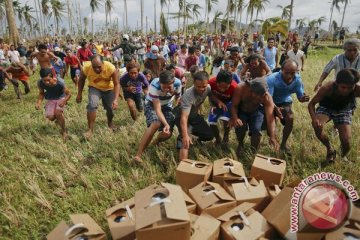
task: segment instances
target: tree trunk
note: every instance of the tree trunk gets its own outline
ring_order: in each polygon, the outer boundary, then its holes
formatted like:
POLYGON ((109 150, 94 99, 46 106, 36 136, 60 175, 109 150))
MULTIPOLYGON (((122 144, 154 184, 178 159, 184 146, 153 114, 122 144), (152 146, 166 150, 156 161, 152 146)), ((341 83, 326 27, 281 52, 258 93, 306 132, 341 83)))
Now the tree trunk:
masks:
POLYGON ((154 0, 154 25, 155 35, 157 32, 157 26, 156 21, 157 23, 156 18, 156 0, 154 0))
POLYGON ((331 13, 330 17, 329 24, 328 32, 331 32, 331 26, 333 11, 334 7, 333 3, 332 3, 330 11, 331 13))
POLYGON ((42 28, 41 19, 39 16, 38 5, 37 7, 37 2, 38 1, 34 0, 34 4, 36 13, 37 20, 40 30, 40 32, 42 32, 42 28))
POLYGON ((241 7, 239 15, 239 20, 240 26, 239 24, 240 28, 239 26, 239 33, 241 30, 241 26, 242 16, 243 10, 241 7))
POLYGON ((141 14, 141 31, 143 34, 144 30, 143 18, 144 10, 144 0, 140 0, 141 14))
POLYGON ((125 14, 126 26, 125 26, 127 30, 128 26, 128 15, 127 4, 127 0, 125 0, 125 14))
POLYGON ((94 37, 94 23, 93 14, 95 13, 91 12, 91 16, 92 20, 91 18, 92 24, 91 28, 92 32, 92 37, 94 37))
POLYGON ((348 1, 345 1, 344 9, 342 19, 340 28, 344 27, 343 26, 344 19, 346 11, 346 8, 348 4, 348 1))
POLYGON ((71 12, 69 0, 67 0, 67 4, 68 16, 68 22, 69 28, 68 30, 71 36, 72 33, 72 26, 71 28, 72 24, 71 17, 71 12))
POLYGON ((291 0, 290 14, 289 18, 288 27, 288 31, 292 30, 291 29, 291 25, 293 10, 294 0, 291 0))
POLYGON ((186 0, 184 0, 183 9, 183 15, 184 13, 183 20, 183 29, 184 39, 186 36, 186 0))
POLYGON ((15 16, 14 15, 13 4, 12 0, 6 0, 5 3, 5 8, 7 21, 9 29, 9 43, 11 44, 18 45, 18 44, 20 40, 19 33, 17 28, 15 16))

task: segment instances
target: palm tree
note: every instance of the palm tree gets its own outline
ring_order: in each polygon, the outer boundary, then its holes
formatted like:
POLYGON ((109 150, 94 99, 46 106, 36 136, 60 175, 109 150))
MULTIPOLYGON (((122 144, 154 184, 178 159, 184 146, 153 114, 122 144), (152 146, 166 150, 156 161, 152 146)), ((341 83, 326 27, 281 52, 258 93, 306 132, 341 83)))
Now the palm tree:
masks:
POLYGON ((22 9, 23 15, 25 22, 29 28, 28 27, 29 33, 30 37, 31 36, 33 29, 33 21, 36 20, 32 15, 33 11, 34 13, 34 8, 30 7, 29 5, 25 4, 22 9))
POLYGON ((241 29, 241 24, 243 9, 245 6, 245 0, 237 0, 237 3, 236 12, 239 13, 235 18, 235 21, 238 22, 238 21, 237 17, 239 16, 240 27, 241 29))
POLYGON ((283 19, 282 19, 279 17, 272 17, 274 18, 269 18, 264 21, 263 21, 261 33, 268 37, 275 35, 278 31, 282 36, 286 36, 288 28, 287 29, 288 21, 283 19))
POLYGON ((37 7, 37 2, 38 1, 34 0, 35 12, 36 12, 37 22, 38 26, 37 24, 37 28, 39 28, 39 31, 41 34, 42 30, 42 25, 40 24, 38 24, 42 22, 41 19, 41 15, 39 15, 38 6, 37 7))
POLYGON ((9 29, 9 43, 11 44, 18 45, 18 44, 20 40, 19 33, 16 25, 16 21, 13 6, 13 1, 11 0, 5 0, 5 9, 7 20, 8 25, 9 29))
POLYGON ((282 5, 278 5, 276 6, 282 10, 281 18, 284 19, 288 19, 290 15, 290 13, 291 5, 284 6, 284 8, 282 5))
POLYGON ((230 15, 231 14, 235 11, 236 8, 235 3, 233 0, 228 0, 227 3, 226 18, 227 22, 226 29, 227 34, 229 32, 230 24, 230 19, 229 21, 230 15))
POLYGON ((290 8, 290 12, 288 24, 288 29, 290 32, 291 26, 291 24, 293 12, 294 4, 294 0, 291 0, 290 8))
POLYGON ((194 24, 195 22, 195 17, 197 22, 198 20, 198 19, 200 15, 200 14, 199 10, 203 8, 198 4, 196 2, 195 4, 191 4, 191 10, 193 17, 192 15, 193 21, 194 24))
POLYGON ((330 13, 329 27, 328 31, 330 32, 331 31, 332 21, 332 17, 334 8, 335 8, 339 11, 337 12, 340 12, 340 8, 339 3, 343 1, 344 0, 332 0, 331 4, 330 13))
POLYGON ((105 0, 105 8, 106 24, 106 33, 108 38, 108 15, 110 19, 110 26, 111 24, 111 12, 114 7, 112 0, 105 0))
POLYGON ((269 0, 257 0, 256 3, 255 8, 256 6, 256 19, 258 19, 258 17, 259 13, 264 11, 265 9, 265 5, 268 4, 269 4, 269 0))
POLYGON ((217 10, 215 13, 212 23, 214 24, 214 30, 216 34, 217 32, 217 27, 218 23, 222 22, 221 21, 220 17, 223 13, 217 10))
POLYGON ((41 0, 41 7, 42 11, 41 11, 43 15, 43 23, 44 35, 45 33, 46 25, 47 27, 46 21, 50 13, 50 7, 49 5, 50 1, 48 0, 41 0))
POLYGON ((165 16, 164 18, 164 13, 162 12, 160 16, 160 26, 161 34, 165 36, 167 36, 169 33, 170 32, 167 24, 166 21, 165 16))
POLYGON ((144 0, 140 0, 141 15, 141 31, 142 33, 144 29, 143 20, 144 16, 143 18, 144 10, 144 0))
MULTIPOLYGON (((94 37, 94 20, 93 16, 95 11, 99 9, 101 5, 101 0, 90 0, 91 16, 92 20, 91 18, 91 26, 92 34, 94 37)), ((126 0, 125 1, 126 3, 126 0)))
POLYGON ((316 21, 317 21, 317 22, 319 28, 323 22, 326 21, 326 17, 324 16, 319 17, 316 21))
POLYGON ((205 14, 206 24, 206 28, 208 31, 209 23, 209 15, 212 10, 214 4, 216 5, 218 2, 218 0, 205 0, 205 14))
POLYGON ((86 17, 83 18, 84 30, 84 35, 86 35, 88 31, 87 29, 88 27, 88 18, 86 17))
POLYGON ((341 29, 343 26, 344 19, 347 5, 350 3, 350 0, 342 0, 342 1, 344 4, 344 8, 343 12, 342 19, 340 27, 341 29))
POLYGON ((51 7, 52 11, 49 15, 54 17, 55 28, 57 33, 59 33, 59 23, 62 19, 66 10, 65 9, 65 4, 59 0, 51 0, 50 3, 51 3, 51 7))
POLYGON ((306 19, 307 18, 304 18, 300 19, 296 19, 296 27, 300 28, 298 29, 301 30, 306 26, 306 21, 305 23, 306 19))
POLYGON ((309 32, 311 33, 315 28, 318 23, 318 20, 316 19, 312 20, 309 20, 308 25, 309 32))
POLYGON ((338 23, 334 20, 333 19, 331 26, 332 26, 332 30, 335 31, 338 29, 338 23))

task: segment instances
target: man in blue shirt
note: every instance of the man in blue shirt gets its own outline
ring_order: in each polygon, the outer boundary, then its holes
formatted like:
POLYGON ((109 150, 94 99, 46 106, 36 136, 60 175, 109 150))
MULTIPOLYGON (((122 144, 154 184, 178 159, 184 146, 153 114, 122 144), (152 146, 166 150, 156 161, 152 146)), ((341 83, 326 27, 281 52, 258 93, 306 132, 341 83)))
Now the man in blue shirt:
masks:
POLYGON ((281 71, 272 74, 267 77, 267 82, 270 93, 276 106, 280 111, 275 112, 282 112, 282 116, 281 123, 284 125, 282 141, 280 146, 283 151, 288 155, 290 155, 290 151, 287 145, 287 141, 291 133, 293 128, 294 118, 291 106, 293 101, 291 95, 291 94, 296 93, 297 97, 300 102, 309 102, 309 96, 304 93, 303 83, 299 74, 297 74, 297 70, 298 66, 296 62, 290 59, 288 59, 282 64, 281 71))

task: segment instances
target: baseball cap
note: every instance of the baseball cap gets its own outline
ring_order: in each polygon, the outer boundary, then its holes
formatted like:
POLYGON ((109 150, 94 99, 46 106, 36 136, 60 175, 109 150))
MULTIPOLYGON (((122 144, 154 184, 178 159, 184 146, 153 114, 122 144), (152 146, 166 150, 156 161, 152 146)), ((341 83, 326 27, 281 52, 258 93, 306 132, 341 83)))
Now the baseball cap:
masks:
POLYGON ((54 50, 55 51, 60 51, 60 48, 59 47, 55 47, 54 50))
POLYGON ((122 38, 123 36, 123 39, 129 40, 129 38, 128 34, 123 34, 122 38))

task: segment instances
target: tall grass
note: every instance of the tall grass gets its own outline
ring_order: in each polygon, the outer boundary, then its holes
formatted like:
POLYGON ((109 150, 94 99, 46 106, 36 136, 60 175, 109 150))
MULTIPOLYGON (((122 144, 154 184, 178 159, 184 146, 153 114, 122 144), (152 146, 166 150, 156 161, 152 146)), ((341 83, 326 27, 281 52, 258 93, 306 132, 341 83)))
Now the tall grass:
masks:
MULTIPOLYGON (((68 215, 75 213, 88 213, 108 232, 104 211, 117 202, 132 197, 135 191, 148 185, 159 181, 175 182, 174 174, 178 159, 175 147, 176 132, 172 138, 158 147, 150 146, 146 151, 143 158, 147 164, 143 169, 131 166, 131 159, 134 154, 145 127, 145 119, 142 115, 136 123, 132 121, 124 101, 121 101, 120 109, 115 112, 115 124, 120 128, 114 134, 106 128, 106 118, 104 110, 100 106, 93 139, 86 141, 81 137, 86 128, 86 112, 87 92, 84 93, 84 101, 80 104, 75 103, 76 91, 69 78, 65 80, 73 95, 65 111, 66 122, 70 138, 65 144, 62 140, 58 128, 44 118, 44 111, 34 110, 37 94, 36 82, 39 77, 37 73, 31 79, 31 93, 23 96, 23 100, 16 100, 15 94, 11 88, 2 92, 0 99, 0 239, 41 239, 52 230, 61 219, 68 220, 68 215)), ((295 100, 293 106, 295 117, 295 127, 289 142, 294 156, 288 160, 286 183, 297 177, 302 178, 318 171, 318 162, 324 159, 325 149, 315 137, 307 110, 307 106, 295 100)), ((347 179, 359 190, 360 184, 359 146, 360 114, 357 110, 353 119, 352 149, 349 158, 357 162, 351 165, 340 161, 324 170, 340 174, 347 179)), ((324 49, 317 51, 312 50, 305 64, 306 70, 302 74, 307 94, 313 95, 313 88, 319 77, 325 64, 336 54, 342 50, 324 49)), ((190 158, 210 162, 218 158, 227 157, 235 158, 234 150, 236 146, 235 135, 232 130, 229 150, 220 149, 212 143, 191 146, 190 158)), ((277 156, 269 147, 266 135, 261 142, 260 153, 277 156)), ((327 128, 333 145, 339 150, 339 138, 332 130, 331 122, 327 128)), ((248 173, 253 156, 247 155, 242 161, 248 173)), ((281 132, 278 128, 279 137, 281 132)))

